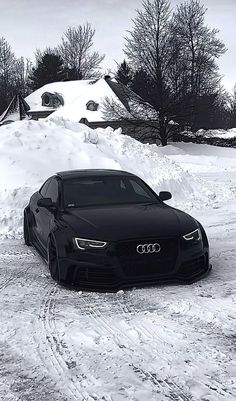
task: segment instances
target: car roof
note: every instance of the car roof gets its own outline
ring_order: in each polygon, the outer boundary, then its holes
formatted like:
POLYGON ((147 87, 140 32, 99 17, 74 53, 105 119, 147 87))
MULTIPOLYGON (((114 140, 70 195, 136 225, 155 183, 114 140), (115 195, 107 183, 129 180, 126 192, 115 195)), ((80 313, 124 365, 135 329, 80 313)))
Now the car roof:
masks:
POLYGON ((110 176, 118 176, 123 175, 130 176, 134 176, 133 174, 125 171, 120 170, 102 169, 83 169, 79 170, 71 170, 58 172, 56 175, 59 176, 62 180, 65 179, 78 178, 89 177, 110 176))

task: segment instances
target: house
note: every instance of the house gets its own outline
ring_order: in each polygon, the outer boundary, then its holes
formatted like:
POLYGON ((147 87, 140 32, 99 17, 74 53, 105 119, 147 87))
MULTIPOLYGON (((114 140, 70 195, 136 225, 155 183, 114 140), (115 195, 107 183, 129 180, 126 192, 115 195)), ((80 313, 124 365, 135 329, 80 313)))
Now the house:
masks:
POLYGON ((83 80, 67 81, 51 83, 45 85, 26 97, 25 101, 27 102, 30 107, 28 114, 35 120, 47 117, 53 113, 55 116, 59 116, 71 119, 75 121, 87 121, 88 123, 105 121, 103 110, 103 101, 106 97, 118 103, 124 108, 129 109, 128 99, 122 92, 124 93, 123 86, 108 76, 103 78, 94 80, 83 80))
POLYGON ((122 133, 133 137, 144 142, 152 142, 152 130, 144 121, 140 120, 132 122, 128 120, 120 118, 116 119, 107 119, 104 110, 104 100, 107 99, 118 104, 120 108, 126 112, 130 112, 129 99, 130 92, 125 86, 108 76, 94 80, 82 80, 55 82, 47 84, 35 91, 25 98, 24 101, 27 106, 27 116, 32 119, 37 120, 41 118, 54 117, 60 117, 74 121, 83 123, 87 125, 91 128, 105 128, 109 126, 115 129, 122 127, 122 133))

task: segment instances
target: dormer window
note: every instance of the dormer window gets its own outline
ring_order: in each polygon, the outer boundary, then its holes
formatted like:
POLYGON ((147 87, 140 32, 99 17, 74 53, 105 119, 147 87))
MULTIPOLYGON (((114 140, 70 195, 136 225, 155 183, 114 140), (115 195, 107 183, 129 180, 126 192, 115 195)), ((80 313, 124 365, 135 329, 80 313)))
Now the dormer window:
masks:
POLYGON ((57 108, 64 105, 64 100, 62 96, 58 93, 54 92, 56 93, 44 92, 41 97, 42 99, 42 106, 50 107, 53 108, 57 108))
POLYGON ((44 101, 44 104, 42 105, 49 106, 50 104, 50 98, 46 93, 43 99, 43 100, 42 104, 44 101))
POLYGON ((97 111, 98 109, 99 104, 93 101, 93 100, 89 100, 91 101, 87 102, 86 106, 87 110, 93 111, 97 111))

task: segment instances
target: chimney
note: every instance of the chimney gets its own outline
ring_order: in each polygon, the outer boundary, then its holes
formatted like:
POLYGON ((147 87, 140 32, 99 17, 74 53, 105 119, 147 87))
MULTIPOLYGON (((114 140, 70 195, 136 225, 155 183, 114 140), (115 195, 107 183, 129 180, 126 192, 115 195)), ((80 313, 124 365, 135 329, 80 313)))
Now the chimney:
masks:
POLYGON ((106 81, 109 80, 111 80, 111 76, 109 75, 105 75, 104 78, 106 81))

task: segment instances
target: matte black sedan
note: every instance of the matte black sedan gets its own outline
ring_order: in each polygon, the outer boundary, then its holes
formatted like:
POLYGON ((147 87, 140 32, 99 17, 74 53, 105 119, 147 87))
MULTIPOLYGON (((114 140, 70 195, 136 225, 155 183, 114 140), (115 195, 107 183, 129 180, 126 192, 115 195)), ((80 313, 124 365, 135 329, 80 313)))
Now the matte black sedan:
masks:
POLYGON ((108 170, 79 170, 61 172, 49 178, 42 186, 39 191, 33 194, 28 205, 24 211, 24 237, 26 245, 34 245, 48 264, 52 278, 62 284, 74 285, 80 288, 115 289, 138 284, 142 285, 167 282, 177 282, 190 283, 206 275, 210 271, 208 239, 200 223, 187 214, 165 204, 164 201, 171 198, 170 192, 160 192, 158 196, 146 183, 136 176, 128 172, 108 170))

